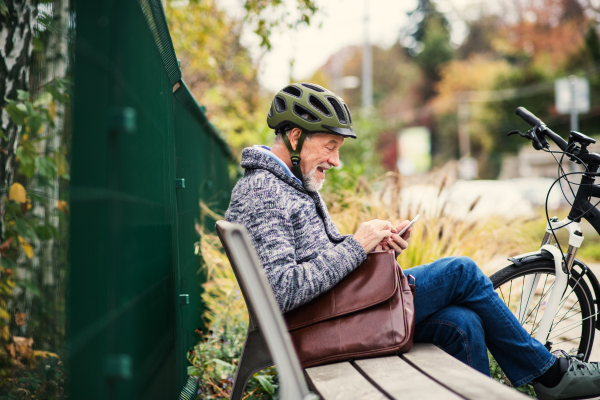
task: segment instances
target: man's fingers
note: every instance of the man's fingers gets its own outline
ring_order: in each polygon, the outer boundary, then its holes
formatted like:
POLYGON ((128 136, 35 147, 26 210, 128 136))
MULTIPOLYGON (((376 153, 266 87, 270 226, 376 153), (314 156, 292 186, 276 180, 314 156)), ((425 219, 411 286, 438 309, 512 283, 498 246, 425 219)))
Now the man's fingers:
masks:
POLYGON ((396 243, 397 242, 391 241, 387 243, 388 247, 392 248, 396 253, 398 255, 402 252, 403 248, 396 243))
POLYGON ((393 224, 389 221, 385 220, 380 220, 377 219, 370 221, 373 224, 374 228, 381 230, 386 230, 395 231, 395 228, 393 224))
POLYGON ((396 228, 398 232, 402 230, 405 226, 406 226, 411 222, 408 220, 406 220, 404 221, 397 226, 396 228))
POLYGON ((398 235, 392 235, 391 237, 392 241, 398 245, 403 249, 406 249, 408 246, 408 242, 398 235))

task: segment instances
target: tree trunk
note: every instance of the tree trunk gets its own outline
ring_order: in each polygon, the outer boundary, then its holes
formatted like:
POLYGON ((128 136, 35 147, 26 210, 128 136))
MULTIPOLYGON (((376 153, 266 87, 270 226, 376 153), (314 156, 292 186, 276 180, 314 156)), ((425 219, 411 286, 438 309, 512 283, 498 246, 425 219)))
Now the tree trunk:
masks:
POLYGON ((17 99, 17 90, 28 90, 31 60, 33 49, 33 28, 35 19, 37 0, 9 0, 4 2, 9 10, 5 15, 0 14, 0 108, 2 108, 0 118, 0 127, 5 137, 0 142, 0 238, 4 239, 4 194, 7 193, 12 182, 15 168, 16 150, 21 127, 14 125, 5 109, 6 103, 4 98, 17 99))

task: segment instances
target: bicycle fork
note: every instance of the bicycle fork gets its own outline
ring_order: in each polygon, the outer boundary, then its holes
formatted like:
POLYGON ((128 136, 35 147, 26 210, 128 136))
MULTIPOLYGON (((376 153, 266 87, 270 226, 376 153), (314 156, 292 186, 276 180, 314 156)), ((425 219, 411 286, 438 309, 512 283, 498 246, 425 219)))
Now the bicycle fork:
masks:
MULTIPOLYGON (((553 288, 546 305, 546 309, 538 326, 534 337, 542 343, 546 344, 555 317, 568 284, 569 274, 577 251, 583 241, 580 223, 567 219, 560 221, 554 217, 549 222, 546 228, 546 233, 540 249, 537 253, 542 251, 546 251, 553 255, 555 267, 555 280, 553 288), (559 249, 551 244, 553 233, 563 228, 569 230, 569 247, 563 266, 563 255, 559 249)), ((516 317, 522 325, 528 317, 527 312, 538 286, 540 275, 537 274, 533 275, 528 275, 525 281, 521 299, 517 310, 516 317)))

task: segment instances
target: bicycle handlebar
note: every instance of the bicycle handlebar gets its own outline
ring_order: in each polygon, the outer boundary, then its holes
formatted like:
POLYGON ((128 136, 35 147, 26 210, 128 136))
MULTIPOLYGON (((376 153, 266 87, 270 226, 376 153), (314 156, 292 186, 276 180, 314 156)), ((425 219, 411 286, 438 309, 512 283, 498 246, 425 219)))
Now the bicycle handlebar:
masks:
MULTIPOLYGON (((559 147, 562 151, 566 151, 568 144, 564 139, 550 129, 538 118, 532 113, 523 107, 518 107, 516 110, 516 114, 522 118, 526 122, 537 129, 534 129, 540 133, 536 132, 536 135, 546 136, 553 140, 559 147)), ((580 157, 582 160, 592 162, 597 164, 600 163, 600 156, 592 154, 585 154, 580 157)))
POLYGON ((526 122, 532 126, 535 127, 539 125, 542 125, 542 121, 533 114, 523 107, 518 107, 516 110, 516 114, 520 117, 526 122))

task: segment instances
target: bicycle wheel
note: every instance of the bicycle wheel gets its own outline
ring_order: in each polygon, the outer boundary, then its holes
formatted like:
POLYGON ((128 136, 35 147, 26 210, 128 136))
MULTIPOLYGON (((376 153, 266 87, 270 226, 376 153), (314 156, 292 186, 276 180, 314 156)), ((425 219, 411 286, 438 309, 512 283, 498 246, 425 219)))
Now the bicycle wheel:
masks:
MULTIPOLYGON (((561 349, 570 354, 583 354, 586 362, 591 352, 595 333, 596 314, 593 297, 587 283, 584 279, 585 273, 583 267, 574 264, 568 284, 560 303, 559 308, 553 321, 546 345, 552 351, 561 349)), ((520 322, 530 335, 534 336, 540 323, 555 280, 555 268, 553 260, 537 260, 525 264, 520 267, 513 265, 506 267, 494 274, 490 278, 497 293, 512 312, 516 315, 523 293, 526 277, 537 274, 539 278, 537 288, 531 299, 528 309, 523 313, 520 322)))

